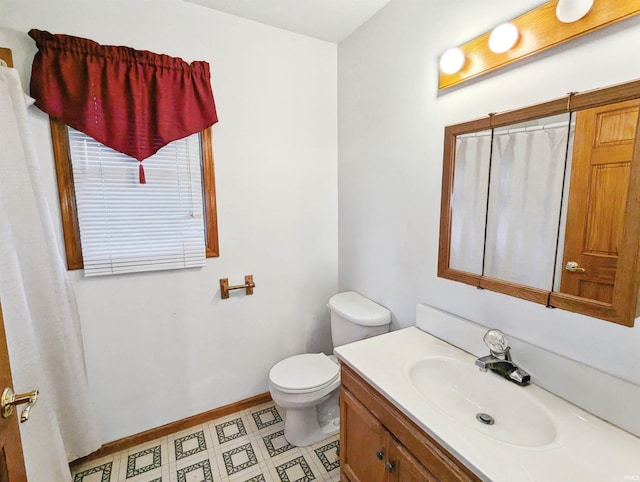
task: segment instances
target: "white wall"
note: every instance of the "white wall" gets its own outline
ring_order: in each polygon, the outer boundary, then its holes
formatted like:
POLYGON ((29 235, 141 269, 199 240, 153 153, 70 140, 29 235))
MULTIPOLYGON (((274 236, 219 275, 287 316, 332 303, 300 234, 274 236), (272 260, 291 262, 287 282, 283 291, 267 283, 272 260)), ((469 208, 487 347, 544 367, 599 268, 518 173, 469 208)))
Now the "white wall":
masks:
MULTIPOLYGON (((70 273, 77 292, 86 351, 89 381, 106 442, 268 391, 267 376, 271 365, 286 356, 307 351, 331 350, 326 302, 337 289, 337 46, 176 0, 116 0, 104 2, 0 0, 0 26, 15 30, 15 63, 26 79, 35 45, 25 34, 31 27, 90 38, 104 44, 125 45, 194 60, 205 60, 211 63, 212 81, 220 122, 213 128, 221 257, 210 259, 202 269, 84 279, 81 272, 70 273), (220 301, 218 279, 228 277, 231 284, 241 284, 245 274, 253 274, 257 286, 252 297, 237 292, 228 300, 220 301)), ((32 114, 34 132, 54 215, 59 215, 47 119, 40 111, 32 114)))
MULTIPOLYGON (((336 94, 336 46, 175 0, 113 0, 106 2, 0 0, 0 26, 17 30, 16 63, 27 79, 33 45, 24 33, 33 27, 197 60, 209 60, 220 121, 214 132, 221 256, 202 269, 85 280, 79 272, 72 273, 80 305, 91 388, 107 442, 266 391, 268 370, 275 361, 289 354, 330 348, 326 301, 338 288, 337 261, 339 245, 341 289, 355 289, 393 310, 395 328, 415 323, 415 303, 424 302, 506 332, 640 384, 640 327, 627 328, 436 278, 443 126, 559 97, 568 93, 640 78, 640 16, 440 94, 437 89, 437 57, 446 50, 536 6, 539 1, 394 0, 338 48, 338 90, 336 94), (223 302, 219 300, 218 279, 227 276, 234 284, 252 272, 257 285, 254 296, 237 295, 223 302), (339 177, 336 191, 336 95, 339 106, 339 177)), ((31 116, 50 200, 56 207, 56 191, 46 117, 37 112, 31 116)))
POLYGON ((341 290, 355 289, 387 306, 393 312, 395 328, 414 324, 416 303, 423 302, 491 327, 497 327, 522 339, 583 362, 640 385, 640 320, 633 329, 595 319, 539 305, 436 277, 444 126, 564 96, 567 92, 588 90, 640 78, 640 15, 445 92, 438 92, 438 56, 450 47, 459 45, 539 5, 541 1, 486 0, 482 2, 455 0, 393 0, 357 32, 338 45, 339 164, 339 277, 341 290))

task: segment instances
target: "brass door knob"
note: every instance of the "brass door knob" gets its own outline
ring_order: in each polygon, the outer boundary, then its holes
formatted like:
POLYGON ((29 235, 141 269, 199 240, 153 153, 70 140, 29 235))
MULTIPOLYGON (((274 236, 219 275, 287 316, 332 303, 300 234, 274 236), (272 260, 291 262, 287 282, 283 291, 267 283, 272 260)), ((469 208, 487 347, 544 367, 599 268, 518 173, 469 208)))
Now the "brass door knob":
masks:
POLYGON ((578 263, 574 261, 568 261, 565 267, 566 270, 572 272, 585 273, 586 271, 584 268, 580 267, 578 263))
POLYGON ((10 387, 5 387, 0 398, 0 410, 3 418, 7 418, 13 413, 13 407, 23 404, 27 404, 20 415, 20 422, 23 423, 29 419, 30 410, 37 401, 40 392, 36 389, 30 392, 16 395, 10 387))

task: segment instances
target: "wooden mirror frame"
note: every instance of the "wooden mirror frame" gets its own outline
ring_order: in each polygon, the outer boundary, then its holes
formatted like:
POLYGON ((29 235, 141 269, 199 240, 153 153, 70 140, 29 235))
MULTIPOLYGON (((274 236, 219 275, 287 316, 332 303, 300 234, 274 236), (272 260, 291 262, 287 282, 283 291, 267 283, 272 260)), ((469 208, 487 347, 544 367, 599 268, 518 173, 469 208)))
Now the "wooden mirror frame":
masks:
POLYGON ((640 312, 638 291, 640 287, 640 124, 636 129, 634 152, 631 164, 630 181, 624 217, 624 226, 620 243, 618 263, 613 291, 613 299, 611 304, 573 295, 536 288, 468 272, 450 268, 450 251, 452 215, 451 206, 454 177, 456 136, 501 127, 549 116, 562 114, 640 98, 640 80, 630 82, 587 92, 571 94, 565 97, 532 106, 497 114, 492 114, 484 118, 445 127, 438 268, 438 277, 445 278, 545 305, 587 315, 631 327, 640 312))

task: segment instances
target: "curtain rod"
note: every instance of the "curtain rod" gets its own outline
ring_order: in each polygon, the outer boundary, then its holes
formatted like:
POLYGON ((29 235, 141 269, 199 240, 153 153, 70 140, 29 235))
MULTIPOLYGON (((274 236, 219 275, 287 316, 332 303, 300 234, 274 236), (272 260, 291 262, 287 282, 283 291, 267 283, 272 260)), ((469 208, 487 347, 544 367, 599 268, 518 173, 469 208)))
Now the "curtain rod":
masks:
MULTIPOLYGON (((568 126, 570 121, 564 121, 560 122, 526 127, 514 128, 503 130, 499 130, 502 128, 493 128, 495 135, 501 135, 521 132, 525 132, 542 130, 560 128, 568 126)), ((470 133, 457 136, 458 139, 463 138, 491 136, 491 129, 482 131, 470 133)), ((575 122, 571 122, 571 127, 575 127, 575 122)))

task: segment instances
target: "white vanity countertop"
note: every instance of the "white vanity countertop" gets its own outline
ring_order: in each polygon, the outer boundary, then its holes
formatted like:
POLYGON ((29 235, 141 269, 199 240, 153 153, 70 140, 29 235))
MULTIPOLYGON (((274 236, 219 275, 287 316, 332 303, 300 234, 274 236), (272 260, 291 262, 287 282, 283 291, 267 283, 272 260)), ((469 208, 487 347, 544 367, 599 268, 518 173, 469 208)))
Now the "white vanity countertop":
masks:
MULTIPOLYGON (((421 395, 411 382, 408 373, 413 364, 428 357, 447 357, 473 364, 476 357, 453 346, 415 327, 411 327, 336 348, 335 352, 339 359, 358 373, 403 412, 480 477, 495 482, 564 482, 569 481, 592 482, 609 482, 640 481, 640 438, 612 425, 535 385, 514 388, 525 391, 549 414, 555 426, 557 435, 551 443, 537 447, 524 447, 497 440, 482 433, 483 427, 478 421, 478 429, 473 425, 476 421, 463 423, 459 418, 450 415, 421 395)), ((482 377, 498 377, 492 373, 480 373, 482 377)))

